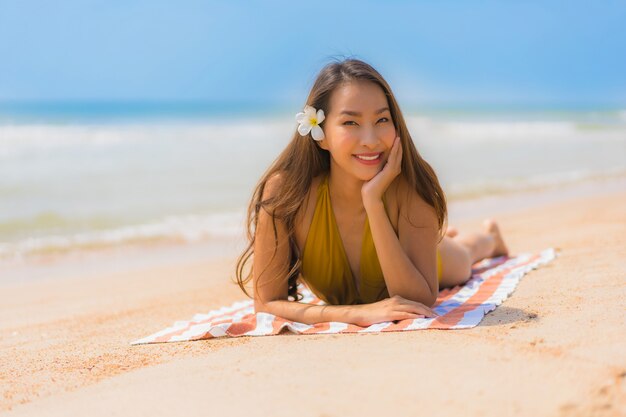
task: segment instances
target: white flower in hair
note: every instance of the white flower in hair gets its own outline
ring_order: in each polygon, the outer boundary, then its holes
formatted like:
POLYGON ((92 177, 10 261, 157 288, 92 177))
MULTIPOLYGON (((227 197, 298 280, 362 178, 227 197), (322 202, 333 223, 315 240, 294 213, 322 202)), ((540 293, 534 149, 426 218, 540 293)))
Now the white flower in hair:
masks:
POLYGON ((319 141, 324 139, 324 133, 322 129, 319 125, 325 120, 324 110, 320 109, 316 111, 314 107, 306 105, 303 112, 296 113, 296 119, 299 124, 297 131, 303 136, 307 135, 310 131, 314 140, 319 141))

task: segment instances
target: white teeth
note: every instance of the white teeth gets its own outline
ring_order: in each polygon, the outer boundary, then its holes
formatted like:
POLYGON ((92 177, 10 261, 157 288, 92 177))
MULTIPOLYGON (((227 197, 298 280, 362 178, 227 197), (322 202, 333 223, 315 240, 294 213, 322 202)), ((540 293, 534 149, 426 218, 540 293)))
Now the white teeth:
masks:
POLYGON ((367 156, 363 156, 355 155, 355 156, 360 159, 369 161, 377 159, 380 155, 379 153, 378 155, 366 157, 367 156))

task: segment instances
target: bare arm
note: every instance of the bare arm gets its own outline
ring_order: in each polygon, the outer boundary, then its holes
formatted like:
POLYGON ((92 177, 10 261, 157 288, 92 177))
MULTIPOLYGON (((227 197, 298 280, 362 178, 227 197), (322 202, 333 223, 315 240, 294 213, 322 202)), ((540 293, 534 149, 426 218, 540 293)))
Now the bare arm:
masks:
MULTIPOLYGON (((437 228, 428 226, 418 229, 409 225, 403 217, 408 215, 401 209, 398 229, 400 237, 395 234, 382 202, 369 205, 367 209, 372 235, 387 288, 390 296, 399 295, 405 298, 431 306, 435 303, 438 293, 438 285, 436 273, 432 266, 436 267, 436 244, 437 228), (405 247, 401 244, 401 240, 405 241, 405 247)), ((426 213, 426 220, 431 220, 428 210, 423 208, 420 210, 417 204, 412 204, 413 209, 426 213)), ((413 222, 420 216, 411 216, 413 222)), ((423 216, 420 223, 424 223, 423 216)))
POLYGON ((358 324, 363 322, 358 313, 359 306, 345 305, 326 305, 322 306, 285 300, 276 300, 265 303, 260 311, 267 312, 272 314, 289 320, 307 324, 312 324, 324 322, 341 322, 358 324))
POLYGON ((382 195, 392 182, 401 172, 402 149, 400 138, 397 136, 384 168, 373 178, 362 186, 363 201, 368 217, 376 250, 389 294, 393 297, 395 295, 430 306, 436 302, 439 288, 436 272, 437 227, 438 223, 434 209, 424 202, 417 192, 404 181, 400 175, 398 185, 401 196, 408 197, 409 203, 405 204, 405 198, 400 198, 400 214, 398 222, 398 237, 393 229, 382 202, 382 195))
MULTIPOLYGON (((254 304, 256 312, 266 312, 290 320, 307 324, 336 321, 366 326, 374 323, 435 315, 432 310, 420 303, 399 297, 393 297, 372 304, 352 305, 328 305, 320 306, 287 300, 288 290, 287 279, 289 263, 289 249, 287 229, 281 221, 276 218, 276 234, 272 222, 272 216, 262 208, 259 213, 254 250, 253 270, 254 304)), ((280 177, 274 177, 268 181, 262 199, 266 199, 280 191, 280 177)))
POLYGON ((264 305, 263 311, 294 321, 307 324, 312 324, 324 322, 339 322, 350 323, 365 327, 375 323, 399 320, 439 316, 433 310, 422 304, 397 295, 371 304, 351 305, 328 305, 322 306, 283 300, 272 301, 264 305))
MULTIPOLYGON (((253 271, 254 303, 256 312, 266 312, 286 319, 308 324, 331 321, 350 322, 350 323, 359 321, 355 314, 356 306, 320 306, 287 300, 288 290, 287 279, 289 264, 289 248, 287 228, 282 221, 276 218, 276 235, 272 221, 272 215, 262 208, 259 212, 254 249, 253 271)), ((280 192, 281 184, 280 174, 268 179, 263 195, 264 201, 280 192)))

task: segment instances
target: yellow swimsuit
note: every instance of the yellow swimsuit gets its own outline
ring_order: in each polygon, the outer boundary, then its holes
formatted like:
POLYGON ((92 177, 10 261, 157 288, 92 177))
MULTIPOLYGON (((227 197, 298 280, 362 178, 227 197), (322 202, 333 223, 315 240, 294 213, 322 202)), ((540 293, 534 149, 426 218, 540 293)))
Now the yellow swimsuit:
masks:
MULTIPOLYGON (((376 302, 389 296, 375 248, 367 215, 365 223, 365 230, 360 261, 360 270, 361 274, 358 291, 335 219, 330 199, 328 187, 328 175, 326 174, 318 188, 315 211, 302 254, 302 264, 301 271, 303 279, 314 293, 328 304, 339 305, 360 304, 376 302)), ((438 279, 441 280, 441 257, 437 249, 437 269, 438 279)), ((386 210, 386 204, 383 196, 383 202, 386 210)))

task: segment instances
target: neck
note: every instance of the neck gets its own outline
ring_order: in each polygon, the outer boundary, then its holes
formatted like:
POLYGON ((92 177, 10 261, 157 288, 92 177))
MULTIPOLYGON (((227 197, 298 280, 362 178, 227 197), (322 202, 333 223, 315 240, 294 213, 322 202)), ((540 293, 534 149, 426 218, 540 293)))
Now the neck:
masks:
POLYGON ((348 175, 333 175, 331 170, 328 181, 329 191, 333 205, 347 208, 358 213, 365 212, 361 193, 361 189, 365 181, 363 181, 348 175))

